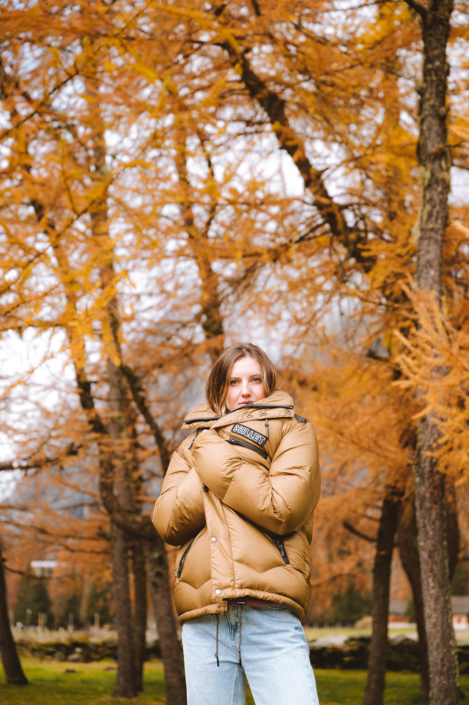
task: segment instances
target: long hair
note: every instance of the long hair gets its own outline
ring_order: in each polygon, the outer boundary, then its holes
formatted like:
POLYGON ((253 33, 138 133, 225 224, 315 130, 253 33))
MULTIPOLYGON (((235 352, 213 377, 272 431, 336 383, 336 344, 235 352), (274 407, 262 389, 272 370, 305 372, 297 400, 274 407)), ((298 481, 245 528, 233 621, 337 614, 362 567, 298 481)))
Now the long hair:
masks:
POLYGON ((263 350, 257 346, 250 343, 237 343, 225 349, 215 362, 211 370, 206 387, 206 399, 211 408, 218 414, 224 414, 224 403, 227 395, 230 372, 235 362, 239 359, 245 357, 250 357, 257 360, 261 365, 264 387, 267 397, 271 395, 278 387, 280 381, 279 374, 275 366, 263 350))

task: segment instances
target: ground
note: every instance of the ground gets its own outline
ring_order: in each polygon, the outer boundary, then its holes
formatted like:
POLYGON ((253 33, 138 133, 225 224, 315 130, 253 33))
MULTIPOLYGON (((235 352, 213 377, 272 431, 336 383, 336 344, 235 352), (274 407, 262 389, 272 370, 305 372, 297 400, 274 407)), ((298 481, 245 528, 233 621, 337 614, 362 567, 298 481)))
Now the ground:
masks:
MULTIPOLYGON (((86 664, 33 659, 22 655, 22 663, 31 685, 26 687, 7 686, 0 663, 0 705, 122 705, 147 705, 165 702, 162 666, 159 661, 151 661, 145 665, 145 692, 136 699, 120 700, 111 697, 115 678, 115 661, 105 661, 86 664)), ((320 705, 362 705, 366 676, 364 671, 317 670, 316 674, 320 705)), ((411 673, 388 673, 385 705, 424 705, 419 696, 419 676, 411 673)), ((305 628, 308 639, 315 639, 340 633, 356 636, 370 632, 349 628, 339 629, 335 628, 323 629, 305 628)), ((35 641, 69 638, 69 634, 49 633, 28 635, 35 641)), ((415 630, 411 626, 394 630, 390 633, 402 633, 412 637, 415 630)), ((463 678, 461 685, 469 699, 469 678, 463 678)), ((458 639, 469 641, 469 632, 457 632, 458 639)), ((248 693, 247 705, 252 705, 252 699, 248 693)))
MULTIPOLYGON (((111 662, 80 664, 23 658, 22 662, 27 676, 30 681, 30 686, 6 686, 3 672, 0 667, 0 702, 4 705, 146 705, 165 702, 162 666, 158 660, 147 663, 145 669, 145 692, 137 698, 129 700, 115 699, 111 697, 115 674, 115 664, 111 662)), ((361 671, 346 671, 316 670, 320 705, 362 705, 366 673, 361 671)), ((387 679, 385 705, 417 705, 422 703, 418 696, 419 692, 419 680, 417 675, 404 673, 389 673, 387 679)), ((462 685, 468 698, 469 694, 469 679, 465 678, 462 685)), ((248 695, 247 704, 252 705, 252 699, 248 695)))

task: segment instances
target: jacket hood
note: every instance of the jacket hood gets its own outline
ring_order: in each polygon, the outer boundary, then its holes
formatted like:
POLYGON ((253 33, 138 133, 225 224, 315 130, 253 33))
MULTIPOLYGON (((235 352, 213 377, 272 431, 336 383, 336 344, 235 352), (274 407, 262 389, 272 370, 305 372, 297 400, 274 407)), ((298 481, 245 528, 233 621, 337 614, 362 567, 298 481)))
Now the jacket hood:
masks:
POLYGON ((255 410, 264 410, 262 416, 271 415, 277 416, 284 415, 286 410, 291 414, 294 407, 294 402, 290 395, 283 391, 277 390, 268 397, 255 403, 246 405, 230 412, 222 416, 216 415, 215 413, 206 402, 195 407, 186 417, 182 425, 182 429, 193 429, 210 425, 218 421, 217 426, 238 422, 246 417, 248 413, 253 414, 257 417, 261 412, 255 410))

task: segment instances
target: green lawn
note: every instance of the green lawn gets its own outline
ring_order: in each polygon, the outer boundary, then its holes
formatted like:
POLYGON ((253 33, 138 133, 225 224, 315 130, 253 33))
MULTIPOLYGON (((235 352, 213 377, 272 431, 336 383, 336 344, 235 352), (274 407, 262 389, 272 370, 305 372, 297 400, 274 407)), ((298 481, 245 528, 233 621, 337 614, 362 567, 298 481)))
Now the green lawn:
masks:
POLYGON ((160 662, 152 662, 145 665, 145 693, 135 699, 115 699, 111 697, 116 671, 114 662, 101 662, 84 664, 53 661, 41 661, 31 658, 21 658, 22 663, 26 676, 30 682, 30 686, 16 686, 6 685, 3 671, 0 666, 0 705, 101 705, 105 703, 133 705, 146 705, 152 703, 165 702, 163 676, 163 670, 160 662), (75 671, 67 674, 66 670, 75 671))
MULTIPOLYGON (((152 703, 164 702, 164 689, 161 663, 157 661, 145 664, 145 692, 137 698, 129 700, 114 699, 111 697, 115 676, 115 665, 111 662, 103 662, 84 664, 76 664, 53 661, 41 661, 30 658, 23 658, 22 663, 31 685, 24 687, 5 685, 3 673, 0 667, 0 704, 5 705, 125 705, 148 705, 152 703), (66 669, 76 671, 73 673, 66 673, 66 669)), ((316 674, 319 696, 321 705, 361 705, 366 675, 363 671, 353 671, 317 670, 316 674)), ((414 674, 390 673, 387 678, 386 705, 416 705, 422 702, 419 698, 419 678, 414 674)), ((469 695, 469 679, 465 678, 462 684, 468 698, 469 695)), ((253 704, 249 695, 246 703, 253 704)))

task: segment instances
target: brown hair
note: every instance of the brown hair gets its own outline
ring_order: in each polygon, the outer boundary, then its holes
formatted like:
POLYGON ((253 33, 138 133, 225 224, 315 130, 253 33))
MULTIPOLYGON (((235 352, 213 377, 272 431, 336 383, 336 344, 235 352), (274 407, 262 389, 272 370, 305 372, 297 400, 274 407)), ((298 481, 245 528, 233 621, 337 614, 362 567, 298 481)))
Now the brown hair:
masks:
POLYGON ((234 364, 239 359, 245 357, 250 357, 257 360, 260 364, 262 369, 263 382, 267 398, 279 387, 279 374, 275 366, 263 350, 257 346, 250 343, 238 343, 226 348, 215 362, 211 370, 206 387, 206 399, 211 408, 218 414, 224 414, 224 403, 228 389, 229 375, 234 364))

